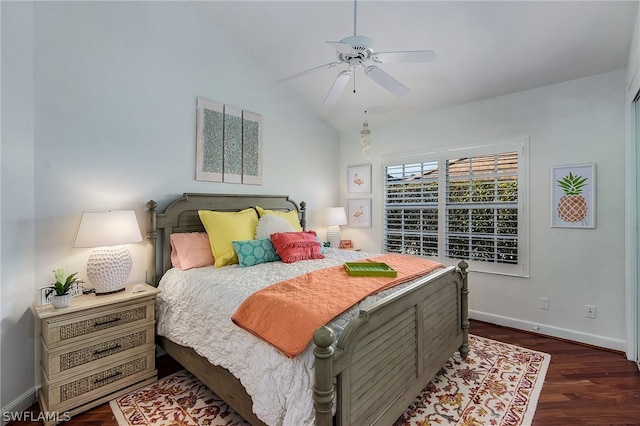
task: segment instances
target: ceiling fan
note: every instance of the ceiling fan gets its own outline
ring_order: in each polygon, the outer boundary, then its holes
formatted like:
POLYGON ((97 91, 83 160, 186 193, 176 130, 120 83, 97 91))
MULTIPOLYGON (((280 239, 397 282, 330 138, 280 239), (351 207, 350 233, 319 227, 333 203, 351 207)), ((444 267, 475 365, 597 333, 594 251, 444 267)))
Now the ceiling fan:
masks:
POLYGON ((438 56, 431 50, 375 52, 373 46, 373 40, 365 36, 357 35, 356 28, 357 6, 356 0, 354 0, 354 29, 353 36, 346 37, 339 41, 327 41, 326 43, 336 49, 336 61, 302 71, 276 81, 281 82, 296 78, 313 72, 343 64, 347 64, 347 68, 339 73, 324 100, 324 104, 328 105, 336 103, 340 95, 346 86, 356 68, 364 67, 364 75, 371 79, 396 96, 404 96, 410 92, 409 88, 375 65, 369 64, 371 61, 375 64, 390 63, 424 63, 434 61, 438 56))

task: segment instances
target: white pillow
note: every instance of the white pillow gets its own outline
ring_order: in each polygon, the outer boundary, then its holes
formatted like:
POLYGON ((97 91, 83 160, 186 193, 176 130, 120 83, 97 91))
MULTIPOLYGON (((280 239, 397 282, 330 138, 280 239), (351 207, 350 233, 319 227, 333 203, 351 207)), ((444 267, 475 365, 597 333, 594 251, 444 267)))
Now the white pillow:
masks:
POLYGON ((258 224, 256 230, 256 235, 255 237, 257 240, 270 238, 270 235, 274 233, 285 232, 295 232, 293 226, 285 219, 276 215, 272 214, 267 214, 259 219, 258 224))

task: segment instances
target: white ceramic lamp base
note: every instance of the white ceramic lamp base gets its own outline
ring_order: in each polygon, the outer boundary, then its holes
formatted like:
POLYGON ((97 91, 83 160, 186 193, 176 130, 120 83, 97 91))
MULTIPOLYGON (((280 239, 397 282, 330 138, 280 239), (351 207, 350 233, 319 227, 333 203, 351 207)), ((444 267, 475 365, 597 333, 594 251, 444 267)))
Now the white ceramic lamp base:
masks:
POLYGON ((123 290, 127 279, 131 271, 133 260, 131 254, 127 248, 123 246, 113 246, 96 249, 93 251, 88 260, 87 267, 87 277, 91 286, 95 288, 96 294, 100 294, 111 293, 123 290))
POLYGON ((326 235, 326 240, 330 243, 330 247, 333 248, 339 248, 340 240, 341 242, 341 232, 339 226, 335 225, 333 225, 328 227, 326 235))

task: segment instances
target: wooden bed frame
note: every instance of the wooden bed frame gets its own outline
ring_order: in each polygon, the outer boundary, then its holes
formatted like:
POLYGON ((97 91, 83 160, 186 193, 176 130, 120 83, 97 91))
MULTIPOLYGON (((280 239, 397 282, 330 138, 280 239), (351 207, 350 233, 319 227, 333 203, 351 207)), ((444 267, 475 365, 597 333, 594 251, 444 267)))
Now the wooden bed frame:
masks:
MULTIPOLYGON (((456 267, 449 267, 427 276, 360 311, 359 315, 346 326, 334 348, 334 333, 324 325, 314 333, 315 375, 314 399, 316 426, 345 425, 390 425, 398 418, 453 354, 458 350, 464 359, 468 353, 468 294, 466 262, 462 261, 456 267)), ((306 204, 302 202, 298 205, 286 196, 272 195, 186 194, 170 203, 163 213, 157 213, 157 203, 152 200, 147 203, 149 224, 147 235, 149 249, 147 283, 157 285, 162 274, 171 268, 169 235, 173 232, 205 232, 198 216, 198 210, 236 211, 257 206, 267 209, 285 211, 298 211, 303 229, 306 225, 306 204)), ((192 349, 159 337, 158 342, 165 351, 197 377, 250 423, 255 426, 265 425, 252 411, 252 401, 240 381, 225 369, 211 364, 192 349)))

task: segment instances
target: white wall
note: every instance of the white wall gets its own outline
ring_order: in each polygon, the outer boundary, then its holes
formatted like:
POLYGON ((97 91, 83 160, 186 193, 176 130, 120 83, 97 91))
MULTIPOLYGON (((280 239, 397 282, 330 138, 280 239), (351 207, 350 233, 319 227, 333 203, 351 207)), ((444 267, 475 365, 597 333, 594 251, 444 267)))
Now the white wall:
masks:
POLYGON ((6 3, 2 1, 1 26, 2 31, 1 44, 2 70, 1 127, 1 206, 0 296, 1 329, 0 358, 0 408, 20 410, 33 400, 35 359, 34 354, 33 320, 29 308, 33 297, 35 244, 34 231, 34 96, 33 73, 33 5, 29 3, 12 3, 9 11, 6 3))
MULTIPOLYGON (((301 104, 264 69, 186 2, 50 2, 24 3, 2 2, 2 249, 1 263, 2 333, 1 408, 16 410, 30 397, 39 378, 33 320, 29 309, 35 289, 51 283, 53 267, 64 265, 83 276, 90 249, 72 249, 74 236, 83 210, 136 209, 141 228, 145 229, 145 202, 155 198, 161 208, 184 192, 286 194, 296 201, 306 201, 310 210, 308 220, 311 230, 320 226, 322 209, 338 201, 338 165, 334 160, 338 145, 338 133, 301 104), (259 186, 195 182, 195 111, 197 95, 264 115, 264 184, 259 186)), ((131 245, 135 262, 129 281, 145 281, 145 243, 131 245)))
MULTIPOLYGON (((445 147, 469 145, 527 135, 530 139, 530 197, 528 211, 530 218, 530 279, 477 273, 471 275, 470 309, 474 318, 530 330, 539 327, 539 332, 619 350, 625 350, 625 214, 625 72, 622 70, 411 117, 392 125, 377 127, 374 114, 368 117, 371 134, 371 160, 373 172, 373 227, 369 229, 343 229, 343 238, 353 238, 355 244, 369 251, 381 251, 382 179, 380 156, 392 153, 426 151, 445 147), (597 228, 592 230, 550 228, 549 170, 551 166, 584 163, 597 163, 597 228), (597 305, 597 319, 586 319, 584 309, 587 304, 597 305), (549 297, 550 310, 539 310, 539 297, 549 297)), ((348 198, 360 198, 346 193, 346 166, 367 163, 360 150, 359 133, 341 134, 341 173, 342 203, 348 198)))

